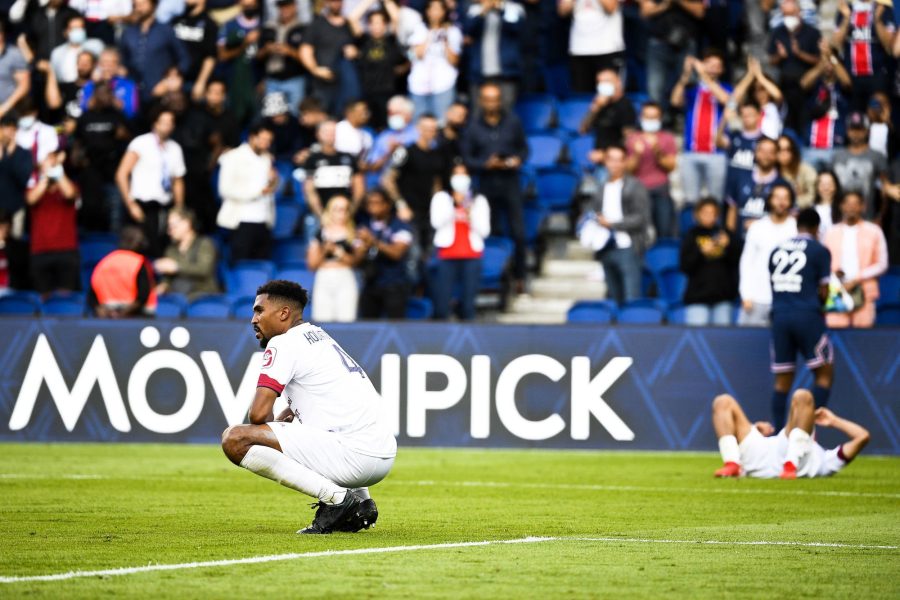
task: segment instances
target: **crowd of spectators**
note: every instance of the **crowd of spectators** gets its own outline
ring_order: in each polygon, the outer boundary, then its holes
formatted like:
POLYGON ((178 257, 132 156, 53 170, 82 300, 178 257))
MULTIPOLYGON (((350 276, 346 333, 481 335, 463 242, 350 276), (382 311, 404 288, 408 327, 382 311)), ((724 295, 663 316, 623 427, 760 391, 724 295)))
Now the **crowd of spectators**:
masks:
MULTIPOLYGON (((641 297, 642 256, 655 240, 681 236, 681 269, 687 274, 686 311, 690 324, 724 323, 725 304, 741 303, 740 323, 762 324, 769 314, 765 262, 772 247, 794 231, 793 211, 815 205, 836 271, 850 288, 862 286, 867 304, 848 324, 872 324, 878 276, 900 260, 900 174, 895 117, 900 99, 900 41, 890 0, 743 0, 94 0, 0 0, 0 289, 31 289, 44 294, 82 288, 79 238, 94 233, 123 234, 116 266, 146 301, 169 292, 195 296, 220 291, 219 263, 272 258, 280 214, 294 215, 287 235, 304 243, 301 260, 315 273, 312 305, 315 319, 402 318, 408 297, 431 294, 437 319, 451 315, 450 296, 457 296, 456 316, 471 320, 485 240, 492 235, 512 240, 510 271, 514 292, 527 293, 526 197, 530 172, 528 137, 535 124, 519 120, 516 104, 529 98, 586 99, 578 133, 594 140, 583 156, 564 156, 582 179, 569 211, 597 224, 592 246, 605 271, 610 297, 621 304, 641 297), (682 227, 679 208, 695 209, 694 228, 682 227), (284 202, 296 204, 301 213, 278 210, 284 202)), ((120 314, 121 297, 106 304, 94 288, 90 297, 104 315, 120 314)))

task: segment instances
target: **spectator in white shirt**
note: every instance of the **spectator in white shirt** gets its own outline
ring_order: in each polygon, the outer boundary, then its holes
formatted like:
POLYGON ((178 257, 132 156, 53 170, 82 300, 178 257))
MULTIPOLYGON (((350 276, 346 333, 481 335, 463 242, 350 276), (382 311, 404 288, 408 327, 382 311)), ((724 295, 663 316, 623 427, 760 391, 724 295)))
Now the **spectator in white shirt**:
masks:
POLYGON ((264 125, 260 124, 251 128, 246 142, 237 148, 224 153, 219 160, 220 169, 218 187, 222 203, 217 219, 217 225, 232 231, 229 242, 232 262, 247 259, 269 259, 271 252, 271 230, 275 222, 275 212, 274 193, 278 185, 278 177, 270 150, 274 137, 273 131, 264 125))
POLYGON ((78 79, 77 63, 79 54, 86 52, 91 53, 96 59, 105 47, 101 39, 87 39, 85 18, 80 15, 75 15, 70 18, 65 27, 64 34, 69 42, 57 46, 50 54, 50 64, 59 83, 71 83, 78 79))
POLYGON ((410 39, 412 65, 408 80, 409 89, 415 108, 414 120, 427 113, 437 115, 443 127, 443 116, 455 100, 455 89, 463 40, 461 30, 450 23, 449 12, 444 0, 428 0, 425 10, 425 23, 421 24, 410 39))
POLYGON ((790 185, 782 182, 774 185, 767 200, 767 215, 753 223, 748 230, 739 265, 740 272, 739 289, 742 304, 737 323, 741 326, 769 326, 772 296, 770 281, 769 262, 771 254, 778 245, 797 234, 796 220, 790 214, 795 202, 794 192, 790 185))
POLYGON ((604 70, 611 69, 621 73, 625 63, 624 53, 625 49, 622 12, 619 6, 619 0, 560 0, 557 6, 559 15, 572 18, 569 39, 569 52, 573 92, 588 93, 594 90, 596 73, 604 70))
POLYGON ((129 145, 119 165, 116 175, 116 182, 131 219, 142 227, 148 243, 147 254, 151 259, 161 256, 167 245, 167 210, 170 205, 180 208, 184 206, 184 177, 186 170, 183 153, 179 144, 170 138, 175 128, 175 113, 163 108, 154 118, 151 132, 134 138, 129 145))
POLYGON ((335 147, 337 151, 349 154, 362 160, 367 155, 373 144, 373 136, 364 128, 369 121, 371 114, 365 100, 358 100, 349 104, 345 111, 345 119, 337 123, 335 133, 335 147))

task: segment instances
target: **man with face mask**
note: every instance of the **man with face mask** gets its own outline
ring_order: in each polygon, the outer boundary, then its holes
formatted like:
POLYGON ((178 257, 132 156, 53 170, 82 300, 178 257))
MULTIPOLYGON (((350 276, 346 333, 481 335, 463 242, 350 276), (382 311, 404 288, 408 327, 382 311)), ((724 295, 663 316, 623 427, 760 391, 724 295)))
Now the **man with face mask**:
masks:
POLYGON ((419 135, 415 123, 413 123, 414 105, 412 101, 404 96, 395 96, 388 101, 387 114, 388 128, 379 134, 375 139, 373 147, 366 160, 368 170, 380 172, 388 163, 393 152, 398 148, 414 143, 419 135))
POLYGON ((399 217, 405 221, 413 222, 419 248, 424 251, 428 248, 431 242, 431 231, 429 212, 429 205, 433 196, 441 189, 443 176, 450 166, 445 163, 445 155, 437 144, 438 123, 434 115, 426 114, 418 119, 419 137, 415 143, 395 150, 392 156, 391 165, 382 180, 383 186, 395 202, 399 217))
POLYGON ((73 83, 79 76, 77 65, 79 55, 83 52, 89 52, 96 58, 104 48, 103 42, 97 39, 88 39, 85 27, 85 19, 79 15, 70 18, 67 23, 64 32, 68 42, 56 47, 52 52, 50 58, 50 64, 59 83, 73 83))
POLYGON ((818 62, 820 54, 819 47, 821 36, 817 29, 801 21, 801 10, 798 0, 782 0, 783 24, 776 28, 770 33, 768 51, 770 64, 779 68, 779 86, 784 96, 787 112, 785 127, 796 131, 800 129, 805 95, 799 83, 806 71, 818 62))
POLYGON ((28 96, 17 107, 20 116, 18 120, 18 130, 16 134, 16 141, 18 145, 32 153, 35 163, 35 171, 32 175, 29 185, 33 184, 38 175, 37 168, 48 156, 59 148, 59 136, 54 127, 40 121, 38 117, 38 109, 28 96))
POLYGON ((611 68, 596 73, 596 95, 580 126, 580 133, 585 134, 592 132, 595 138, 594 149, 590 155, 590 160, 595 164, 601 164, 604 160, 604 150, 611 145, 623 145, 626 133, 634 129, 636 117, 632 103, 625 96, 621 80, 617 72, 611 68))
POLYGON ((186 73, 190 67, 190 56, 182 43, 175 35, 171 27, 156 20, 155 15, 157 0, 134 0, 135 23, 124 30, 119 42, 122 63, 128 71, 129 76, 137 83, 141 102, 149 103, 153 89, 173 66, 181 73, 186 73))
POLYGON ((670 237, 676 234, 674 230, 674 208, 670 194, 668 175, 676 166, 677 147, 673 134, 667 131, 662 131, 662 111, 660 106, 653 102, 647 102, 642 107, 640 115, 640 132, 629 132, 626 143, 627 152, 626 169, 633 175, 647 188, 650 198, 653 223, 658 238, 670 237))

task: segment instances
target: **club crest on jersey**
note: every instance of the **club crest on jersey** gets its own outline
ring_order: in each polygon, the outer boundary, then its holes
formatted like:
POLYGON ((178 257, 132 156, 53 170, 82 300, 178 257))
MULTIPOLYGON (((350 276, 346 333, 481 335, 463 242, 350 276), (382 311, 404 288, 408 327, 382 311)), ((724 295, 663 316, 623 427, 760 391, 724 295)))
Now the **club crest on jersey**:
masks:
POLYGON ((277 349, 273 348, 267 348, 263 354, 262 363, 262 369, 270 368, 274 362, 277 351, 277 349))

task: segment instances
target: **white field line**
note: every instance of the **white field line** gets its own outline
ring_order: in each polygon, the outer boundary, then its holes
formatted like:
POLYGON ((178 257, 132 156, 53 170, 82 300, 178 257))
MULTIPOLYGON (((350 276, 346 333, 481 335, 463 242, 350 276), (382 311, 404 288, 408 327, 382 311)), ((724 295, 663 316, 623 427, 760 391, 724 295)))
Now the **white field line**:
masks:
MULTIPOLYGON (((663 493, 736 494, 791 496, 807 496, 900 499, 900 493, 876 492, 857 492, 830 490, 764 489, 745 488, 739 489, 720 487, 665 487, 594 484, 544 483, 521 482, 469 481, 452 481, 422 480, 416 481, 390 480, 393 484, 403 485, 535 489, 549 489, 585 491, 638 492, 663 493)), ((180 480, 194 482, 222 481, 220 477, 198 476, 173 477, 169 476, 111 476, 90 474, 50 474, 0 473, 0 480, 132 480, 175 481, 180 480)))
POLYGON ((403 485, 471 487, 504 488, 544 489, 596 491, 669 493, 674 492, 683 493, 744 494, 816 496, 837 497, 862 497, 900 499, 900 493, 855 492, 824 490, 770 489, 744 489, 696 487, 661 487, 595 484, 542 483, 477 481, 438 481, 434 480, 406 481, 395 480, 391 483, 403 485))
POLYGON ((119 576, 158 571, 169 571, 251 564, 335 556, 413 552, 427 550, 435 550, 517 544, 530 544, 552 542, 572 542, 618 544, 669 544, 747 546, 777 546, 852 549, 899 550, 899 546, 787 541, 738 541, 716 540, 689 540, 599 537, 527 537, 518 539, 382 547, 283 554, 211 561, 171 564, 163 564, 89 571, 81 571, 35 576, 0 576, 0 583, 51 582, 82 578, 119 576))

